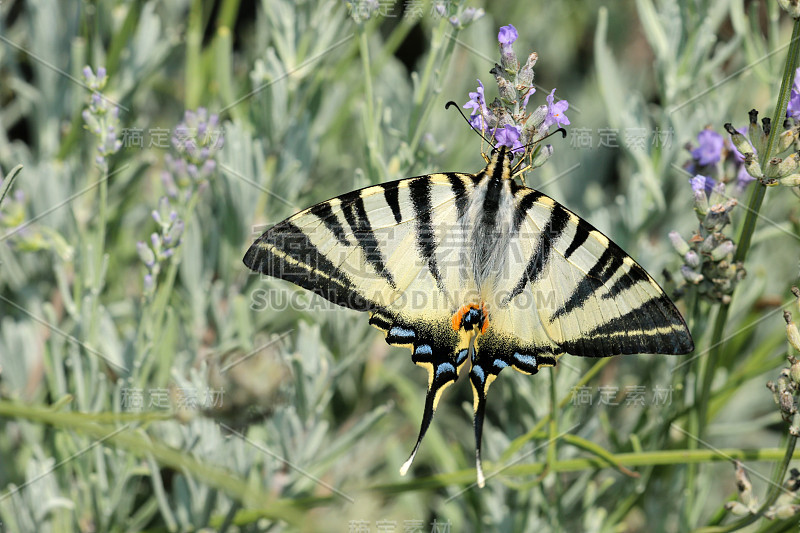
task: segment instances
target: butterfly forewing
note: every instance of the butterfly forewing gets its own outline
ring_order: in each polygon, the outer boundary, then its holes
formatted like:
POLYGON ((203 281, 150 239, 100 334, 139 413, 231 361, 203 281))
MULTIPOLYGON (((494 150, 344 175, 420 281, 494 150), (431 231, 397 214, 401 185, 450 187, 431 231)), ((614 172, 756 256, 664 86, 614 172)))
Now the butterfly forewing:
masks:
POLYGON ((548 197, 541 195, 527 212, 520 231, 534 233, 541 227, 555 228, 560 231, 539 231, 549 239, 549 259, 536 261, 540 272, 532 277, 527 289, 544 305, 536 306, 540 322, 552 341, 568 353, 593 357, 637 353, 685 353, 693 349, 692 341, 681 315, 651 276, 618 246, 593 227, 548 197), (558 217, 566 218, 566 224, 551 224, 558 217))

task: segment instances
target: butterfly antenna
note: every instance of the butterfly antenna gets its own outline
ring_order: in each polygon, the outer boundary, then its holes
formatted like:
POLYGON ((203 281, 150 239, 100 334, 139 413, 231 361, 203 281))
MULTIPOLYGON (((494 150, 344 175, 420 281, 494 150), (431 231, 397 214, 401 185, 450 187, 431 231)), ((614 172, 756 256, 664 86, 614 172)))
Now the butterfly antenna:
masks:
MULTIPOLYGON (((531 142, 523 146, 525 149, 527 155, 527 150, 529 146, 535 145, 546 139, 551 136, 557 133, 562 133, 562 138, 566 138, 567 133, 564 128, 559 127, 559 128, 549 133, 540 139, 531 142)), ((521 165, 524 160, 524 157, 520 159, 520 160, 512 170, 512 174, 517 174, 526 170, 531 167, 529 166, 524 169, 520 170, 521 165)), ((523 183, 524 185, 524 178, 523 183)))
POLYGON ((532 145, 537 144, 553 135, 560 132, 562 135, 562 139, 567 137, 567 132, 563 127, 559 127, 559 128, 549 133, 540 139, 529 143, 523 146, 526 148, 532 145))
POLYGON ((493 143, 483 135, 483 133, 478 130, 471 124, 469 120, 455 101, 447 101, 445 108, 448 109, 452 106, 456 106, 456 108, 461 115, 464 119, 469 125, 471 129, 475 131, 486 143, 493 147, 494 147, 493 143))

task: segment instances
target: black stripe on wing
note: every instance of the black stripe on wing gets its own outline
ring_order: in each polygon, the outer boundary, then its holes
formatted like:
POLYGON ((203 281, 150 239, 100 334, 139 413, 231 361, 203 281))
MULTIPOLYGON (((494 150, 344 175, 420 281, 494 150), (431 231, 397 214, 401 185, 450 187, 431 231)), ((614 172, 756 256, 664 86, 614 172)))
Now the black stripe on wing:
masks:
POLYGON ((516 235, 519 231, 519 229, 527 216, 528 211, 535 205, 537 201, 541 199, 544 195, 538 191, 532 190, 533 191, 527 194, 521 199, 514 212, 513 227, 513 233, 516 235))
POLYGON ((384 191, 384 197, 393 214, 395 222, 399 225, 402 221, 402 216, 399 201, 399 181, 395 181, 393 182, 385 183, 381 185, 384 191))
POLYGON ((344 246, 350 246, 351 244, 348 240, 344 228, 332 209, 329 201, 320 203, 310 208, 309 212, 319 218, 325 226, 336 238, 338 242, 344 246))
POLYGON ((386 267, 386 262, 380 246, 376 238, 366 211, 361 191, 356 191, 340 197, 342 202, 341 208, 353 234, 361 248, 367 261, 381 277, 385 279, 393 289, 397 288, 392 274, 386 267))
POLYGON ((578 284, 566 302, 550 318, 551 323, 562 316, 582 306, 590 296, 603 287, 623 265, 623 261, 627 254, 613 242, 608 241, 608 245, 595 264, 578 284))
MULTIPOLYGON (((505 305, 522 292, 528 283, 534 283, 539 278, 546 268, 551 256, 554 243, 559 239, 569 222, 569 213, 560 203, 554 203, 550 217, 541 232, 535 248, 529 260, 524 273, 510 294, 501 301, 501 306, 505 305)), ((534 196, 533 193, 527 196, 534 196)))
POLYGON ((637 264, 631 263, 627 272, 615 281, 613 285, 609 288, 607 293, 603 294, 602 299, 608 299, 613 298, 624 291, 629 289, 640 282, 650 283, 650 278, 646 272, 637 264))
POLYGON ((427 264, 430 272, 440 290, 444 293, 444 286, 435 256, 437 245, 434 228, 432 222, 431 180, 430 176, 423 176, 410 181, 409 188, 416 220, 417 228, 416 236, 417 240, 417 248, 422 258, 427 264))
POLYGON ((265 232, 248 250, 243 260, 244 264, 249 268, 267 275, 288 281, 309 290, 338 305, 361 311, 370 311, 376 309, 376 304, 366 299, 356 290, 350 277, 322 254, 303 231, 291 222, 283 221, 265 232))
POLYGON ((567 259, 584 244, 589 236, 591 231, 595 231, 594 227, 582 218, 578 217, 578 224, 573 239, 565 252, 564 257, 567 259))
POLYGON ((465 217, 469 200, 466 187, 461 177, 456 174, 447 174, 447 177, 451 185, 451 189, 454 195, 458 217, 459 220, 465 217))
POLYGON ((622 354, 647 353, 682 354, 691 352, 694 348, 693 341, 681 316, 670 300, 663 294, 646 302, 624 314, 599 325, 582 335, 580 339, 563 343, 560 347, 570 354, 583 356, 598 357, 622 354), (648 328, 642 325, 645 321, 652 325, 648 328), (597 344, 602 340, 603 344, 597 344))

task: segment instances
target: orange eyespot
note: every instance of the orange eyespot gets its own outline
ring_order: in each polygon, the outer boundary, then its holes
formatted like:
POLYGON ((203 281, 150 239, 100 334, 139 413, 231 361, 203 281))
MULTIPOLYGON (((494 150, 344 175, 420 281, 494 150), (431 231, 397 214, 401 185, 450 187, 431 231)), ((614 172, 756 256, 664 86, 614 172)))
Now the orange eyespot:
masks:
POLYGON ((467 305, 458 310, 452 317, 452 329, 456 331, 460 330, 462 326, 462 321, 464 316, 470 309, 474 307, 473 305, 467 305))
POLYGON ((485 333, 489 326, 489 315, 487 310, 486 309, 485 304, 481 304, 481 308, 483 316, 483 323, 481 329, 481 334, 485 333))
POLYGON ((488 312, 484 303, 479 306, 475 304, 470 304, 462 307, 452 316, 451 323, 453 330, 458 331, 464 326, 463 322, 464 316, 472 310, 478 310, 481 312, 480 333, 485 333, 489 326, 488 312))

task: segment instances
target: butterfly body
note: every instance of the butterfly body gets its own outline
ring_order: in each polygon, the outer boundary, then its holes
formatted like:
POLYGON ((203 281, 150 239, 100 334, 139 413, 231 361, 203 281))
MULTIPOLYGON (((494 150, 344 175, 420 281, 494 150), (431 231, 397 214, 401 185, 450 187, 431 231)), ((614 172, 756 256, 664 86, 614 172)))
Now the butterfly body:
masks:
POLYGON ((512 173, 513 155, 503 146, 496 149, 486 167, 477 174, 445 173, 426 175, 364 188, 315 205, 268 229, 249 249, 243 261, 251 269, 295 283, 339 305, 370 313, 370 323, 385 332, 387 344, 411 348, 413 362, 429 371, 428 390, 420 433, 414 450, 400 472, 408 470, 445 389, 456 380, 462 367, 470 361, 469 379, 473 389, 478 481, 483 484, 480 460, 481 432, 488 388, 504 367, 534 375, 541 366, 553 366, 563 353, 595 357, 635 353, 689 353, 694 346, 681 315, 655 281, 634 260, 590 224, 540 192, 517 184, 512 173))

